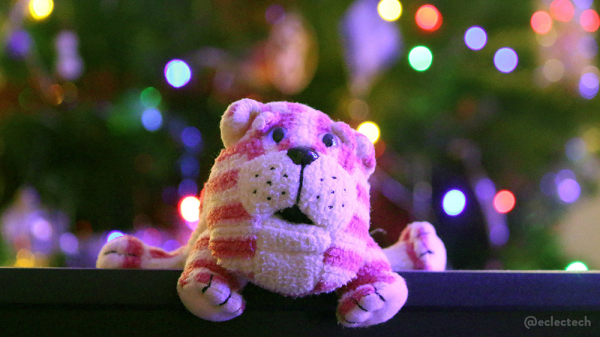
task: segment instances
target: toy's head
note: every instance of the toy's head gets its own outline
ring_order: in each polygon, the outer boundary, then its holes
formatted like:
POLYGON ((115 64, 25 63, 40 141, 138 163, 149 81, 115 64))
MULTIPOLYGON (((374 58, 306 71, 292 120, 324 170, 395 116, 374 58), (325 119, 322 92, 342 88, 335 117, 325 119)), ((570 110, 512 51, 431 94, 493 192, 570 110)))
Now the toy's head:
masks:
POLYGON ((204 191, 201 216, 208 225, 212 253, 226 269, 243 274, 253 282, 267 289, 287 295, 295 296, 330 291, 344 285, 355 276, 364 259, 364 254, 369 235, 369 185, 367 180, 375 168, 374 148, 368 139, 342 122, 334 122, 325 114, 302 104, 279 102, 263 104, 247 98, 230 105, 221 120, 221 132, 225 148, 217 158, 204 191))

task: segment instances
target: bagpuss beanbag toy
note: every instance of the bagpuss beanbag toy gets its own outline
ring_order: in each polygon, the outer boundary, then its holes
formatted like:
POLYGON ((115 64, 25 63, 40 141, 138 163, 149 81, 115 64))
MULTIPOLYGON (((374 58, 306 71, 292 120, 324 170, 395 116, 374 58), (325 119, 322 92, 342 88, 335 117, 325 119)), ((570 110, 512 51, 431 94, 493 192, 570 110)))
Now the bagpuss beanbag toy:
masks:
POLYGON ((222 138, 225 147, 217 158, 201 195, 200 220, 187 245, 174 252, 148 246, 132 236, 122 236, 107 243, 99 253, 97 268, 184 268, 176 287, 184 305, 194 314, 204 319, 223 322, 242 314, 246 305, 240 292, 247 282, 286 296, 298 297, 335 291, 339 294, 337 318, 342 325, 350 327, 368 326, 386 321, 395 315, 405 303, 408 293, 404 279, 394 272, 386 255, 390 255, 396 269, 444 269, 446 256, 444 247, 429 223, 413 223, 404 230, 396 244, 384 252, 369 235, 370 211, 368 179, 375 169, 374 148, 368 139, 344 123, 332 121, 326 114, 301 104, 284 102, 260 103, 250 99, 244 99, 229 105, 220 122, 222 138))

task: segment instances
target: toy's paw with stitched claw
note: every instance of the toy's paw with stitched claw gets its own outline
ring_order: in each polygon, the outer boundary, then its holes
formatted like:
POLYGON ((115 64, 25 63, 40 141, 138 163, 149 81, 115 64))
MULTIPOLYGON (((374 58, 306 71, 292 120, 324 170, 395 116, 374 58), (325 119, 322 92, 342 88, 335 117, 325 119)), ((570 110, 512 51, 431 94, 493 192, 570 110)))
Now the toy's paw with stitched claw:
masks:
POLYGON ((96 266, 97 268, 110 269, 123 269, 140 268, 142 265, 142 258, 144 254, 144 244, 138 239, 129 235, 125 235, 114 239, 107 243, 101 250, 98 257, 96 266))
POLYGON ((436 271, 441 271, 445 270, 446 264, 446 252, 444 244, 436 234, 434 226, 427 222, 413 222, 406 227, 400 237, 400 240, 406 242, 407 253, 414 264, 413 269, 436 271))
POLYGON ((406 227, 402 232, 397 242, 393 245, 384 249, 383 250, 394 271, 413 270, 444 271, 446 267, 447 256, 445 247, 442 241, 437 235, 434 226, 427 222, 413 222, 406 227))
POLYGON ((408 295, 408 291, 404 280, 398 274, 393 274, 394 281, 391 284, 383 282, 379 282, 374 285, 363 285, 354 290, 343 294, 340 299, 336 315, 340 324, 347 327, 364 327, 381 323, 387 321, 395 315, 406 302, 408 295))
POLYGON ((209 272, 201 272, 194 275, 185 275, 185 271, 178 283, 177 289, 182 302, 190 312, 199 317, 207 320, 216 321, 224 321, 229 320, 238 316, 244 311, 245 303, 242 296, 236 291, 229 286, 227 281, 217 274, 209 272))

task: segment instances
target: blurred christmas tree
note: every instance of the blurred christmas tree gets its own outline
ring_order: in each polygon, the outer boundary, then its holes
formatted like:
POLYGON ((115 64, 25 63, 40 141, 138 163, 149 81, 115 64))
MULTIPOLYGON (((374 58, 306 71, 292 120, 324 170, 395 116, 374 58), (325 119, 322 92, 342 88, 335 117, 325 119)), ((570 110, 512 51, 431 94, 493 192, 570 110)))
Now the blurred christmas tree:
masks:
POLYGON ((596 152, 600 143, 597 115, 598 70, 596 65, 598 17, 591 0, 426 2, 385 0, 327 1, 183 1, 179 2, 96 0, 82 1, 20 0, 0 3, 3 45, 0 56, 0 207, 4 240, 0 242, 0 262, 13 265, 53 265, 90 266, 100 245, 117 230, 133 233, 151 244, 173 248, 183 243, 193 223, 182 220, 177 210, 181 198, 198 193, 221 146, 217 124, 228 103, 245 96, 264 101, 291 100, 305 103, 358 127, 365 120, 382 135, 376 144, 379 167, 372 180, 373 228, 384 228, 387 234, 373 234, 381 244, 391 244, 408 220, 431 220, 448 247, 450 264, 455 268, 563 269, 567 263, 552 229, 563 213, 582 194, 593 194, 598 172, 596 152))

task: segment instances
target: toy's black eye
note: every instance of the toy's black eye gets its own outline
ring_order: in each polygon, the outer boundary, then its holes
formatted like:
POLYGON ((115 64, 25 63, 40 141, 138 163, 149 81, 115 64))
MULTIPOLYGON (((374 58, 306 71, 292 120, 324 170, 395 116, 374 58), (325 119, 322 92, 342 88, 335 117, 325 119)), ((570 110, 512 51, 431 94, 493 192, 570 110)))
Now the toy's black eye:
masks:
POLYGON ((285 129, 281 127, 276 127, 278 128, 273 129, 271 133, 271 136, 273 140, 277 143, 281 142, 285 136, 286 131, 285 129))
POLYGON ((337 141, 334 135, 330 133, 327 133, 323 136, 322 141, 326 147, 331 147, 337 145, 337 141))

